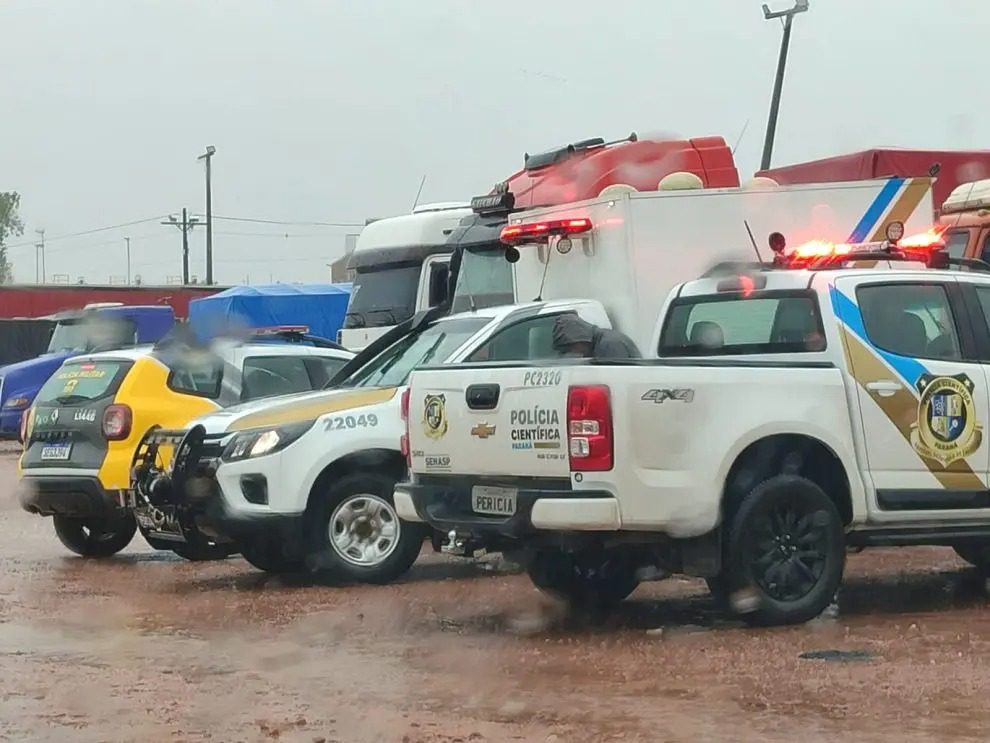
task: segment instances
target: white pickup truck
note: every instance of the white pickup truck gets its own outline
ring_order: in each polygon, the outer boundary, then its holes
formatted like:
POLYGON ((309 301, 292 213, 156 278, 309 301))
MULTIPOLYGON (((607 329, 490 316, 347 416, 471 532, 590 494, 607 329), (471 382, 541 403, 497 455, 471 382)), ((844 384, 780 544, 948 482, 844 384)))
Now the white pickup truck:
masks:
POLYGON ((699 279, 674 288, 661 313, 649 360, 463 365, 414 371, 406 404, 411 478, 394 492, 401 518, 424 521, 466 544, 476 537, 521 555, 536 586, 577 603, 615 604, 633 591, 644 574, 683 573, 707 578, 712 591, 757 624, 794 623, 817 616, 833 599, 841 582, 847 546, 944 544, 978 567, 990 568, 990 449, 983 430, 990 416, 990 277, 975 271, 928 270, 923 263, 882 261, 872 269, 847 261, 813 269, 756 271, 743 276, 699 279))

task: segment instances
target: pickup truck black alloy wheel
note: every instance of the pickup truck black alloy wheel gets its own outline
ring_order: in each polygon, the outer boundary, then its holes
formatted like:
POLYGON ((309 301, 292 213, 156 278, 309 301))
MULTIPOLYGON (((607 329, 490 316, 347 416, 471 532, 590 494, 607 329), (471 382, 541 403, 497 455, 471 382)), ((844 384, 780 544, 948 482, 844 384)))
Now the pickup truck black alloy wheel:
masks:
POLYGON ((832 601, 841 582, 845 558, 844 528, 835 504, 817 484, 803 477, 792 475, 777 475, 758 485, 743 499, 732 520, 727 551, 727 586, 730 592, 747 591, 756 593, 755 607, 745 615, 748 621, 758 624, 786 624, 803 622, 818 616, 832 601))
POLYGON ((637 576, 637 564, 624 553, 598 550, 574 553, 555 549, 545 549, 538 551, 529 558, 526 567, 528 575, 537 588, 568 603, 576 609, 606 610, 619 604, 633 592, 639 583, 637 576))
POLYGON ((312 516, 308 518, 308 546, 307 564, 318 576, 346 581, 383 584, 393 581, 407 572, 418 556, 428 532, 425 525, 401 521, 395 511, 393 493, 396 481, 391 475, 375 472, 354 472, 329 483, 324 492, 313 493, 312 516))
POLYGON ((103 519, 91 520, 61 516, 53 516, 53 523, 56 534, 65 547, 77 555, 96 558, 110 557, 123 549, 131 542, 137 529, 137 523, 132 513, 125 511, 119 511, 103 519))

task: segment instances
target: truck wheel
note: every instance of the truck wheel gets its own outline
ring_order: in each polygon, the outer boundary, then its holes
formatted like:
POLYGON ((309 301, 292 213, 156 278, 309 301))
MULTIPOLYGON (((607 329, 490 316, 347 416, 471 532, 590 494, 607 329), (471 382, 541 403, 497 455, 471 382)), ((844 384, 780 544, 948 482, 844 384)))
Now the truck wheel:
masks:
POLYGON ((575 609, 606 610, 618 605, 633 592, 638 585, 636 565, 621 553, 602 551, 571 553, 554 549, 537 551, 526 565, 528 575, 537 588, 550 595, 565 601, 575 609))
POLYGON ((324 492, 314 494, 315 502, 310 527, 308 564, 318 576, 330 579, 338 578, 346 581, 381 584, 388 583, 402 576, 414 563, 428 534, 426 526, 400 521, 392 501, 396 479, 383 473, 357 472, 342 477, 331 484, 324 492))
POLYGON ((972 543, 954 545, 953 549, 959 557, 982 572, 990 572, 990 544, 972 543))
POLYGON ((101 520, 91 520, 55 515, 53 519, 54 528, 57 536, 64 546, 75 554, 85 557, 98 558, 110 557, 123 549, 131 542, 137 529, 136 519, 130 512, 116 513, 101 520))
POLYGON ((300 558, 287 558, 282 549, 281 545, 271 540, 257 539, 239 544, 241 556, 251 565, 257 569, 268 573, 281 574, 302 573, 305 569, 305 561, 300 558))
POLYGON ((844 528, 836 506, 821 488, 810 480, 795 475, 779 475, 769 479, 754 488, 742 501, 732 520, 727 551, 727 569, 728 587, 733 592, 745 590, 754 597, 752 609, 743 616, 751 623, 769 625, 801 623, 818 616, 832 601, 841 582, 845 558, 844 528))

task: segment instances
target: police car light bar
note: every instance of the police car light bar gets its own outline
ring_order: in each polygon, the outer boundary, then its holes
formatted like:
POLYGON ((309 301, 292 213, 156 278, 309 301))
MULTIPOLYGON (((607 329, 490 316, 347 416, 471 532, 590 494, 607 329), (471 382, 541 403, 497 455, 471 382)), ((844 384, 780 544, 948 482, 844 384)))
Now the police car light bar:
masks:
POLYGON ((252 329, 251 334, 255 336, 274 336, 286 334, 309 334, 310 327, 303 325, 284 325, 282 326, 275 326, 252 329))
POLYGON ((501 242, 510 245, 545 241, 551 236, 568 236, 580 234, 591 231, 593 227, 591 220, 587 218, 578 218, 574 219, 554 220, 508 225, 503 228, 500 235, 501 242))

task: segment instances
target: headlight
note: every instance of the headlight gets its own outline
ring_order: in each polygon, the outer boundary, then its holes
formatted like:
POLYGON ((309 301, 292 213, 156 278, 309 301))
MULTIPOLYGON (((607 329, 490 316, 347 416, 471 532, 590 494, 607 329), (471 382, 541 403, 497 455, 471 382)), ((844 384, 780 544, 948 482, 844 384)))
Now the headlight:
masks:
POLYGON ((28 408, 31 402, 30 398, 22 396, 16 396, 18 397, 13 397, 7 400, 2 406, 6 409, 23 409, 28 408))
POLYGON ((302 422, 273 427, 267 427, 240 432, 228 443, 223 452, 221 458, 225 461, 237 461, 270 454, 285 448, 306 433, 315 424, 315 419, 302 422))

